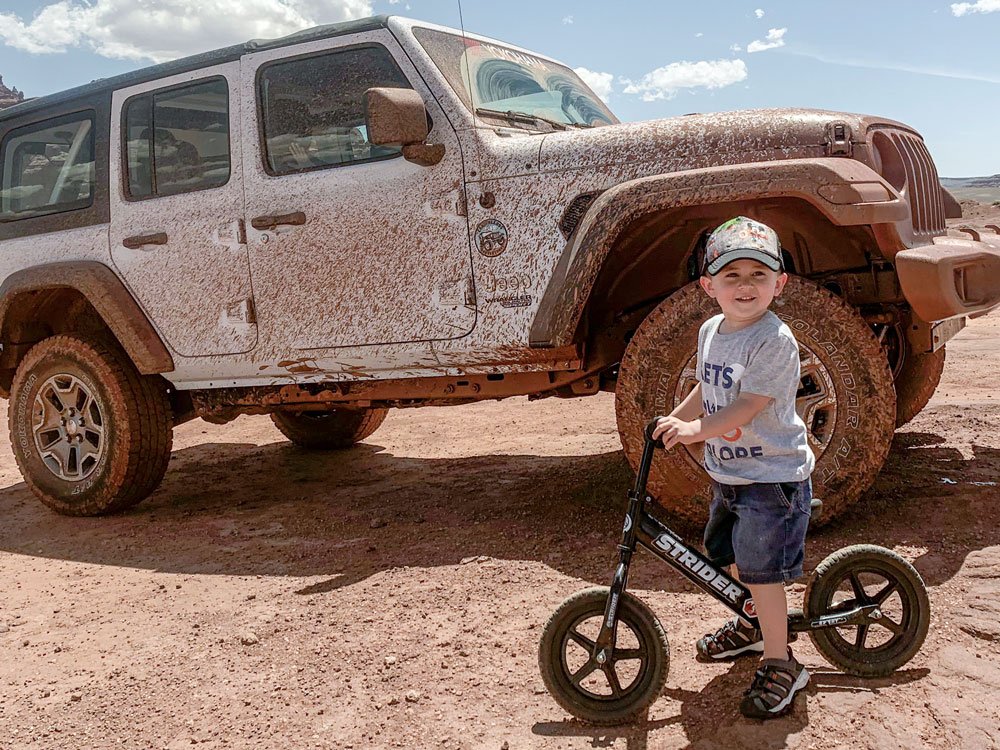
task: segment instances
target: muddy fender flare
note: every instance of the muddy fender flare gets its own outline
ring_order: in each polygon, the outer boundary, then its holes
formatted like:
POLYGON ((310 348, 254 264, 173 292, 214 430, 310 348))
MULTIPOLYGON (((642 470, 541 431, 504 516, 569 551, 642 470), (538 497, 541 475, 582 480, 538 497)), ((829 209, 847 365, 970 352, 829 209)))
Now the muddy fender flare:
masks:
POLYGON ((94 261, 67 261, 36 266, 13 273, 0 286, 0 332, 6 334, 5 325, 8 313, 15 299, 20 295, 62 288, 74 289, 84 296, 97 312, 142 375, 171 372, 174 368, 172 357, 152 324, 117 275, 104 264, 94 261))
POLYGON ((684 171, 628 181, 607 190, 594 200, 569 239, 558 261, 532 324, 529 340, 532 347, 559 347, 570 343, 602 266, 623 232, 640 217, 667 209, 740 201, 785 198, 804 200, 815 207, 833 224, 839 226, 857 226, 899 222, 909 218, 909 207, 896 191, 869 167, 854 160, 835 158, 814 158, 752 163, 684 171))

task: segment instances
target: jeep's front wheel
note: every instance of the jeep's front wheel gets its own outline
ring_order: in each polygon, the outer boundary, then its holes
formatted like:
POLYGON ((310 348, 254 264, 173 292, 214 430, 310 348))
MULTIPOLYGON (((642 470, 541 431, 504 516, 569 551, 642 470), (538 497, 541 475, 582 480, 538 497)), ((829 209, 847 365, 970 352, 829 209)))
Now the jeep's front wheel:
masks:
MULTIPOLYGON (((801 376, 795 408, 807 426, 809 442, 816 457, 814 495, 824 500, 823 522, 829 521, 854 502, 872 484, 889 451, 895 423, 895 398, 892 376, 880 344, 862 318, 839 297, 807 280, 791 276, 782 296, 774 301, 773 310, 790 326, 800 346, 801 376)), ((696 384, 697 337, 701 323, 719 311, 695 281, 666 299, 646 317, 630 341, 622 358, 616 392, 616 411, 619 432, 630 464, 635 468, 642 453, 643 428, 653 416, 668 414, 696 384)), ((703 468, 703 443, 657 453, 650 472, 649 491, 666 508, 695 523, 706 522, 710 495, 708 477, 703 468)))
POLYGON ((19 469, 32 492, 47 506, 64 515, 89 516, 121 511, 140 502, 159 485, 169 461, 172 442, 172 420, 166 391, 161 378, 141 375, 121 349, 101 340, 71 335, 59 335, 45 339, 30 349, 18 367, 12 384, 8 420, 11 444, 19 469))
POLYGON ((272 413, 270 417, 281 433, 298 446, 308 449, 320 450, 341 449, 347 448, 371 435, 384 422, 388 409, 367 408, 354 410, 336 409, 330 411, 314 412, 304 411, 300 412, 282 411, 272 413))

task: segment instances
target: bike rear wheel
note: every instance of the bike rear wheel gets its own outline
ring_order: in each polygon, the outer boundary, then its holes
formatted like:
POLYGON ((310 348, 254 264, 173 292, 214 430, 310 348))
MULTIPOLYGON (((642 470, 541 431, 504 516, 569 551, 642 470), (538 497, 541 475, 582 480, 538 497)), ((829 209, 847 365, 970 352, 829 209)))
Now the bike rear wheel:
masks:
POLYGON ((850 610, 858 606, 878 604, 877 616, 870 616, 864 624, 810 631, 810 635, 818 651, 835 666, 850 674, 863 677, 881 677, 892 673, 910 660, 919 650, 926 636, 930 621, 930 607, 926 588, 918 572, 904 559, 887 549, 872 545, 854 545, 833 553, 818 566, 808 584, 805 594, 805 609, 809 619, 850 610))
POLYGON ((575 717, 590 723, 602 725, 624 724, 640 716, 657 698, 665 682, 669 666, 669 647, 665 633, 651 610, 639 600, 627 593, 622 594, 618 609, 618 626, 614 651, 610 659, 601 664, 595 657, 595 642, 601 627, 610 590, 606 587, 596 587, 573 594, 553 613, 543 631, 539 653, 539 667, 547 689, 559 705, 575 717))

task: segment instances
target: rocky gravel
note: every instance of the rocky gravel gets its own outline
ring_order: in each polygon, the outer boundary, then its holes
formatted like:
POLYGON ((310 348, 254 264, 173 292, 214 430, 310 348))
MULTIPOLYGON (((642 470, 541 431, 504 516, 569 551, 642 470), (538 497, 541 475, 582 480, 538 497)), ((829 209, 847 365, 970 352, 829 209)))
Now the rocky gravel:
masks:
MULTIPOLYGON (((866 681, 839 674, 802 637, 795 649, 814 677, 791 715, 763 725, 740 718, 736 704, 754 669, 751 663, 700 665, 693 658, 693 640, 722 623, 727 613, 647 556, 637 558, 630 586, 660 617, 671 643, 671 668, 665 690, 643 723, 621 728, 592 728, 569 718, 544 691, 536 661, 538 638, 548 616, 573 591, 610 580, 630 473, 618 443, 611 395, 530 403, 523 399, 440 409, 396 411, 368 441, 345 452, 312 455, 289 445, 266 417, 244 417, 224 427, 194 421, 178 428, 170 468, 161 489, 130 513, 110 518, 63 518, 45 510, 24 487, 6 441, 0 448, 0 575, 0 748, 95 748, 628 748, 987 748, 1000 746, 1000 490, 1000 314, 974 320, 951 344, 943 383, 928 409, 899 431, 880 479, 848 516, 809 537, 807 568, 848 543, 884 544, 913 562, 929 587, 934 619, 924 649, 903 670, 887 678, 866 681)), ((697 529, 677 528, 692 539, 697 529)))

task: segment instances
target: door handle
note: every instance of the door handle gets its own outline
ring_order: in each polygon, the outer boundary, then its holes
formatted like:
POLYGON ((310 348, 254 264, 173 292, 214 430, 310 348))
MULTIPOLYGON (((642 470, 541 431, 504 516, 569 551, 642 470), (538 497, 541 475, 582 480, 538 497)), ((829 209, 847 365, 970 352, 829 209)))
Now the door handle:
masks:
POLYGON ((123 246, 129 249, 139 249, 145 245, 165 245, 168 241, 167 233, 162 232, 145 235, 138 235, 125 238, 122 241, 123 246))
POLYGON ((282 225, 304 225, 306 222, 306 215, 301 211, 278 215, 264 215, 251 219, 251 225, 254 229, 261 230, 270 230, 282 225))

